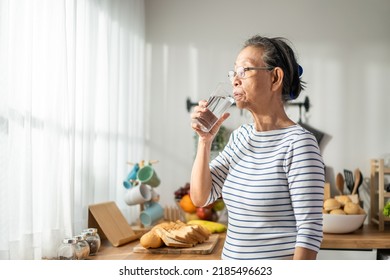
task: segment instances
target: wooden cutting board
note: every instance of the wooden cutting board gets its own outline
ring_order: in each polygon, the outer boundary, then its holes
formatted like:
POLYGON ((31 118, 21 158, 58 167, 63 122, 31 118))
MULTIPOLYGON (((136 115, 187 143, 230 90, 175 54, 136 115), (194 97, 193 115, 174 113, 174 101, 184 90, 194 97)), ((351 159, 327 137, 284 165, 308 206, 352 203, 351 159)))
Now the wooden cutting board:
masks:
POLYGON ((133 252, 138 253, 162 254, 210 254, 213 250, 218 241, 220 235, 216 234, 212 234, 209 238, 208 240, 203 243, 195 245, 194 247, 186 248, 163 247, 152 249, 147 249, 138 244, 133 248, 133 252))

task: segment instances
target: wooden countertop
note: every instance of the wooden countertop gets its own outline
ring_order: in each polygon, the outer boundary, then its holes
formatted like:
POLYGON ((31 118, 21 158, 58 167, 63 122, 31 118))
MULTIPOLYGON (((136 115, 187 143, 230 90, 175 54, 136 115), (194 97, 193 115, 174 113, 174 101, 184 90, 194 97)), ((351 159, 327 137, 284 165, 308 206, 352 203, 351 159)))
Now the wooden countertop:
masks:
MULTIPOLYGON (((133 252, 133 248, 139 244, 139 240, 131 242, 119 247, 113 247, 108 240, 103 240, 101 248, 96 256, 90 256, 89 259, 94 260, 189 260, 194 259, 195 255, 197 260, 219 260, 221 255, 222 250, 225 237, 225 233, 219 235, 219 239, 212 253, 203 255, 201 254, 160 254, 138 253, 133 252)), ((379 232, 377 225, 364 225, 363 227, 353 233, 345 234, 324 234, 324 238, 320 249, 390 249, 390 229, 386 228, 384 232, 379 232)))
POLYGON ((193 260, 195 255, 197 260, 216 260, 220 259, 221 254, 225 237, 225 233, 221 233, 216 244, 214 249, 211 254, 162 254, 140 253, 133 252, 133 248, 139 244, 139 240, 131 242, 122 246, 118 247, 114 247, 110 244, 108 240, 103 240, 100 248, 98 254, 94 256, 90 256, 89 259, 94 260, 193 260))
POLYGON ((352 233, 344 234, 330 234, 324 233, 323 243, 322 241, 321 249, 390 249, 390 228, 386 228, 385 231, 381 232, 378 229, 378 225, 364 225, 363 227, 352 233))

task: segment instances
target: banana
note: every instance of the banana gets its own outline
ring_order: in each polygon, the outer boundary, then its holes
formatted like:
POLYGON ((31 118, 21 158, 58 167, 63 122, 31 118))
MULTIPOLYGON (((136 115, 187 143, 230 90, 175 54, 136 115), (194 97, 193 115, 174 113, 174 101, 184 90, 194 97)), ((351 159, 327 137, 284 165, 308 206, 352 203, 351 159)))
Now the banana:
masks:
POLYGON ((221 223, 204 220, 192 220, 187 222, 187 224, 191 225, 192 224, 197 224, 203 226, 208 229, 211 233, 219 233, 224 232, 228 229, 227 228, 224 224, 221 223))

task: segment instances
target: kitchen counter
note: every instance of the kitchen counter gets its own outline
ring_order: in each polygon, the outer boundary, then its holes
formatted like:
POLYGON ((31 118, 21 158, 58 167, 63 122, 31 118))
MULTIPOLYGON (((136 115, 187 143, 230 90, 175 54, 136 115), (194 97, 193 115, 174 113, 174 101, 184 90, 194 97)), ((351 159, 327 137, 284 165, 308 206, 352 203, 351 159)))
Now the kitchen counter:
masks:
MULTIPOLYGON (((133 252, 133 248, 139 244, 138 240, 119 247, 113 247, 108 240, 103 240, 101 248, 96 256, 90 256, 89 259, 94 260, 187 260, 194 259, 195 255, 197 260, 219 260, 221 255, 222 250, 225 237, 225 233, 219 235, 218 241, 212 253, 203 255, 201 254, 161 254, 139 253, 133 252)), ((352 233, 346 234, 329 234, 325 233, 321 248, 321 250, 335 249, 344 250, 365 250, 390 249, 390 229, 386 229, 382 232, 378 231, 378 226, 372 225, 364 225, 363 227, 352 233)))
POLYGON ((89 259, 94 260, 193 260, 195 255, 197 260, 219 260, 222 252, 223 244, 225 237, 225 233, 220 233, 216 244, 211 254, 162 254, 140 253, 133 252, 133 248, 139 244, 139 240, 131 242, 122 246, 118 247, 113 247, 108 240, 103 240, 100 248, 98 254, 94 256, 90 256, 89 259))
POLYGON ((352 233, 344 234, 329 234, 325 233, 323 241, 320 249, 390 249, 390 230, 388 227, 385 231, 381 232, 378 229, 378 225, 364 225, 363 227, 352 233))

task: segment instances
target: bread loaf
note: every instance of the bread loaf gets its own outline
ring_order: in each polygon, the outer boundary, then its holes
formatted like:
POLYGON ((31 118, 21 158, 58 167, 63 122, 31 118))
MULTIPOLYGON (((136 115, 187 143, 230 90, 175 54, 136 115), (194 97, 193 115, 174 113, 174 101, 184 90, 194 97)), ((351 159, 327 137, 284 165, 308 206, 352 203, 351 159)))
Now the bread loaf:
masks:
POLYGON ((349 203, 346 203, 344 207, 344 211, 348 214, 360 214, 360 209, 361 209, 359 205, 352 202, 347 202, 349 203))
POLYGON ((345 195, 339 195, 341 196, 337 196, 334 198, 329 198, 324 201, 322 210, 323 214, 344 214, 349 215, 366 214, 365 210, 357 203, 353 202, 351 198, 349 196, 345 195))
POLYGON ((140 244, 145 248, 158 248, 162 246, 163 244, 163 242, 159 235, 153 230, 151 230, 143 235, 140 239, 140 244))
POLYGON ((195 244, 193 242, 187 241, 185 242, 174 238, 174 236, 168 231, 162 228, 158 228, 157 227, 156 232, 160 237, 162 239, 166 246, 173 247, 177 247, 184 248, 193 247, 195 244))
POLYGON ((206 229, 199 225, 189 225, 182 222, 178 220, 179 221, 173 222, 164 222, 159 224, 155 226, 148 232, 143 235, 140 240, 140 244, 145 248, 157 248, 163 246, 176 247, 180 247, 182 248, 195 246, 196 244, 201 243, 208 239, 211 233, 206 229))
POLYGON ((340 206, 344 206, 346 203, 351 202, 352 202, 351 198, 347 195, 339 195, 341 196, 336 196, 335 199, 342 205, 340 206))
POLYGON ((330 211, 334 209, 339 209, 341 206, 340 202, 338 201, 334 198, 329 198, 324 201, 323 207, 326 211, 330 211))
POLYGON ((346 215, 346 214, 343 209, 334 209, 330 211, 329 214, 338 215, 346 215))

